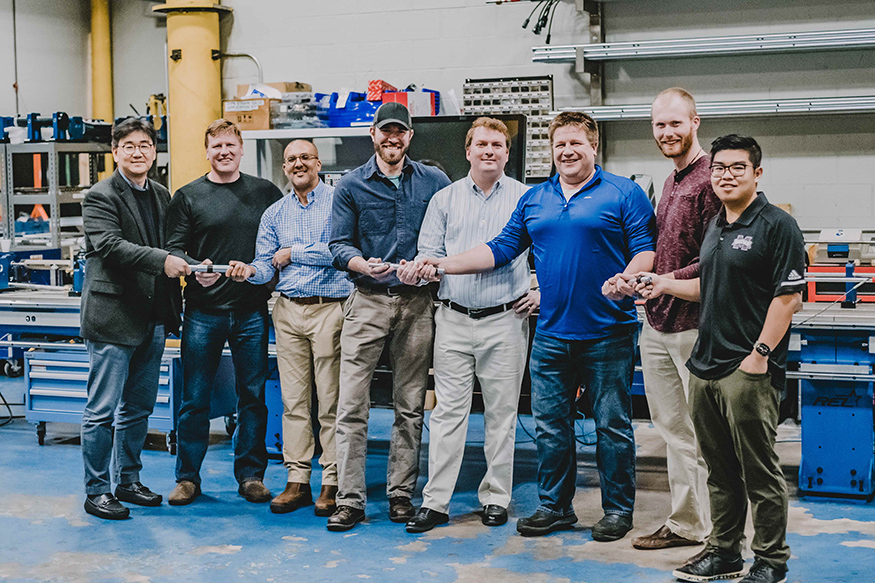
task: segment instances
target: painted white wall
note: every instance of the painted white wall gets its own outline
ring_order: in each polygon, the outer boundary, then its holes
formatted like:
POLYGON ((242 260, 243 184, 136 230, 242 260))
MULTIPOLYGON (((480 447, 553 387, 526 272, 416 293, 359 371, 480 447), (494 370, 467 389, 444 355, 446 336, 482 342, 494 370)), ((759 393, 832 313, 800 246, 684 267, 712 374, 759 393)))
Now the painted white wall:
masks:
POLYGON ((139 0, 111 0, 111 22, 113 42, 113 84, 115 117, 135 115, 130 104, 142 115, 146 114, 146 104, 151 94, 167 93, 166 86, 165 48, 166 38, 166 20, 164 15, 152 13, 151 8, 162 2, 139 0))
MULTIPOLYGON (((520 27, 532 4, 487 5, 480 0, 225 0, 235 11, 223 24, 226 50, 252 53, 261 60, 267 81, 298 80, 311 83, 317 91, 328 92, 343 88, 363 90, 369 78, 382 78, 400 87, 411 84, 460 93, 466 78, 553 74, 557 108, 588 104, 588 94, 571 64, 532 64, 531 49, 545 40, 520 27)), ((803 228, 872 226, 875 216, 875 114, 861 115, 702 120, 702 143, 729 132, 749 133, 761 141, 765 154, 763 188, 774 202, 791 203, 803 228)), ((647 103, 661 89, 677 84, 688 88, 700 101, 838 95, 875 94, 875 50, 616 62, 606 65, 607 104, 647 103)), ((649 0, 612 0, 605 3, 606 41, 875 27, 875 11, 871 0, 760 0, 724 0, 718 5, 691 0, 656 3, 649 0)), ((18 0, 19 73, 23 111, 87 113, 89 1, 18 0)), ((140 110, 149 94, 165 91, 164 23, 149 14, 153 0, 112 0, 114 76, 116 115, 130 114, 129 102, 140 110)), ((672 168, 653 146, 647 122, 604 123, 603 149, 606 169, 619 174, 647 173, 659 187, 672 168)), ((13 113, 10 0, 0 0, 0 116, 13 113)), ((567 0, 556 10, 552 45, 578 42, 586 36, 587 18, 574 10, 573 0, 567 0)), ((246 60, 229 60, 223 67, 225 97, 234 94, 236 84, 255 81, 255 67, 246 60)), ((247 152, 247 168, 253 167, 254 152, 247 152)))
MULTIPOLYGON (((47 1, 43 0, 16 0, 16 11, 19 99, 19 110, 22 115, 33 112, 47 114, 63 110, 71 115, 86 115, 88 104, 88 88, 87 75, 90 2, 86 0, 47 1)), ((15 116, 12 0, 0 0, 0 116, 15 116)))
MULTIPOLYGON (((520 27, 532 4, 486 5, 483 0, 333 0, 318 2, 302 0, 225 0, 235 10, 227 41, 229 50, 254 53, 263 63, 266 80, 298 80, 311 83, 317 91, 328 92, 344 88, 363 90, 369 78, 382 78, 402 88, 410 83, 460 94, 465 78, 554 74, 556 108, 588 104, 588 94, 571 64, 532 64, 531 49, 545 40, 520 27)), ((802 228, 871 226, 875 221, 875 115, 871 115, 703 120, 701 135, 705 147, 714 137, 731 132, 747 133, 759 138, 765 154, 762 188, 773 202, 790 203, 802 228)), ((875 50, 868 50, 672 60, 647 60, 610 63, 606 70, 607 104, 647 103, 663 88, 681 84, 703 101, 875 94, 875 50)), ((820 0, 724 0, 718 5, 691 0, 656 3, 648 0, 614 0, 605 3, 606 41, 875 27, 875 14, 871 0, 824 2, 820 0)), ((603 145, 606 169, 619 174, 645 173, 653 176, 658 189, 672 168, 657 152, 647 122, 605 123, 603 145)), ((557 8, 551 45, 570 44, 585 38, 589 19, 575 11, 571 0, 557 8)), ((229 62, 225 65, 224 91, 232 95, 237 83, 253 82, 256 74, 250 62, 229 62)))

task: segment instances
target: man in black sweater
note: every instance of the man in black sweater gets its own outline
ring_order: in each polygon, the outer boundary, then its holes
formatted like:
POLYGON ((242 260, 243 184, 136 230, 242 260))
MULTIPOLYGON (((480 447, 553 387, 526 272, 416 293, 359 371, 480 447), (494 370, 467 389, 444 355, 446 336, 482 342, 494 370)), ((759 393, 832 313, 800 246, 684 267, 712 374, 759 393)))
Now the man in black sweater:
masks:
MULTIPOLYGON (((267 413, 263 392, 268 371, 268 318, 267 301, 271 293, 269 287, 237 282, 214 273, 198 273, 187 280, 181 345, 184 387, 177 428, 178 452, 176 468, 177 485, 167 500, 172 505, 190 504, 201 492, 199 471, 208 446, 212 386, 226 340, 229 345, 235 369, 237 400, 237 426, 234 437, 235 449, 234 473, 239 485, 238 493, 251 502, 267 502, 272 495, 262 482, 267 462, 265 440, 267 413)), ((282 192, 269 181, 240 173, 239 167, 243 152, 239 127, 221 118, 206 129, 205 144, 211 172, 177 190, 168 208, 167 231, 167 250, 192 264, 205 263, 228 264, 231 260, 254 261, 256 236, 261 216, 268 207, 282 198, 282 192)))

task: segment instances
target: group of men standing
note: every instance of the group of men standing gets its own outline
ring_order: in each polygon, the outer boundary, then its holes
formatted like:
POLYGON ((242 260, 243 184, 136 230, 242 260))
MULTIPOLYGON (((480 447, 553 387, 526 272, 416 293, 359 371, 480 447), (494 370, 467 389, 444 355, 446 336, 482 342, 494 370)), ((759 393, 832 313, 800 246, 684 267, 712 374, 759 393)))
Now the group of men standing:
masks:
POLYGON ((387 341, 392 366, 394 411, 387 476, 390 519, 417 533, 448 522, 450 500, 459 474, 475 377, 480 382, 484 403, 486 472, 478 489, 483 524, 494 527, 508 522, 518 401, 529 341, 528 316, 540 307, 530 364, 537 451, 539 504, 534 514, 516 521, 520 534, 537 537, 577 523, 573 503, 577 473, 574 419, 581 388, 593 406, 604 517, 591 528, 594 541, 619 540, 631 530, 635 493, 635 446, 631 420, 631 387, 639 323, 633 298, 647 299, 641 353, 648 401, 655 426, 666 441, 672 512, 656 533, 633 540, 637 549, 709 544, 674 575, 695 582, 740 575, 744 519, 748 497, 753 501, 756 561, 745 582, 780 582, 786 571, 786 490, 773 448, 789 325, 802 285, 802 241, 794 221, 756 192, 761 154, 754 139, 728 135, 713 142, 710 157, 699 144, 695 101, 678 87, 661 93, 652 106, 654 139, 676 168, 667 180, 656 212, 640 187, 597 166, 598 127, 585 113, 559 114, 548 129, 557 174, 531 189, 504 174, 512 137, 501 120, 480 117, 469 129, 465 146, 471 173, 452 184, 440 170, 411 160, 406 153, 414 133, 408 109, 392 102, 379 108, 370 131, 376 154, 332 188, 319 181, 320 157, 314 144, 296 140, 285 147, 283 168, 293 192, 284 198, 272 183, 239 173, 242 140, 235 125, 220 119, 207 129, 205 141, 211 172, 178 190, 171 202, 167 191, 145 177, 154 158, 154 132, 139 120, 122 121, 113 131, 116 174, 92 188, 83 203, 88 257, 81 326, 92 363, 82 434, 86 473, 86 511, 106 519, 129 516, 118 500, 149 506, 163 500, 139 482, 140 454, 155 395, 164 335, 179 329, 179 276, 187 275, 182 347, 184 385, 178 432, 177 484, 169 504, 190 504, 200 493, 200 469, 208 443, 210 392, 226 341, 234 360, 238 403, 234 470, 242 497, 257 503, 273 498, 262 482, 266 464, 264 386, 267 375, 267 300, 273 287, 281 294, 272 311, 283 400, 283 458, 288 471, 287 488, 270 502, 278 514, 313 503, 309 482, 314 445, 310 417, 312 384, 316 385, 323 484, 314 509, 332 531, 347 531, 365 518, 367 433, 371 379, 387 341), (411 503, 417 479, 429 363, 433 359, 437 406, 430 417, 429 476, 418 512, 411 503), (113 477, 109 477, 112 424, 116 428, 113 477), (440 280, 437 309, 426 283, 440 280), (211 263, 230 265, 225 277, 208 271, 211 263), (538 282, 533 285, 527 262, 532 251, 538 282), (742 300, 732 291, 740 285, 749 293, 742 300))

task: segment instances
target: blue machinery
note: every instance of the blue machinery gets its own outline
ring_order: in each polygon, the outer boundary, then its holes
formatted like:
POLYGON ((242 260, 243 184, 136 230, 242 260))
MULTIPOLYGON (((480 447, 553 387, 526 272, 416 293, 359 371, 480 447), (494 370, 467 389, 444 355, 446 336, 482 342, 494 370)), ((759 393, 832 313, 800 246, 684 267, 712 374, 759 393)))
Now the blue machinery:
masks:
POLYGON ((873 391, 875 356, 875 309, 865 305, 853 310, 833 310, 804 321, 822 308, 817 304, 809 304, 797 317, 790 347, 798 358, 798 370, 787 374, 799 380, 802 428, 802 457, 799 470, 799 490, 804 494, 870 500, 875 492, 875 470, 873 418, 873 391))

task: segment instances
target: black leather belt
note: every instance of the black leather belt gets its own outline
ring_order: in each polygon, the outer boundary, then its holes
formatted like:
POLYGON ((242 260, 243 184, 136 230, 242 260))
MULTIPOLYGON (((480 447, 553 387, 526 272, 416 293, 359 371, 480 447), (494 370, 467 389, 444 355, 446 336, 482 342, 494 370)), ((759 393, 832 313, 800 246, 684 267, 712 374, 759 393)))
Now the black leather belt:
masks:
POLYGON ((512 307, 520 300, 515 300, 502 305, 484 308, 475 309, 471 309, 460 305, 445 299, 440 300, 443 305, 453 310, 466 315, 473 319, 479 319, 507 311, 514 308, 512 307))
POLYGON ((375 288, 357 287, 358 290, 366 293, 379 294, 393 296, 399 296, 410 295, 418 292, 422 290, 428 291, 426 287, 422 287, 402 285, 383 288, 375 288))
POLYGON ((316 296, 308 297, 292 297, 280 292, 280 294, 283 298, 302 305, 307 305, 322 304, 336 302, 341 302, 346 300, 346 297, 340 297, 336 298, 316 296))

